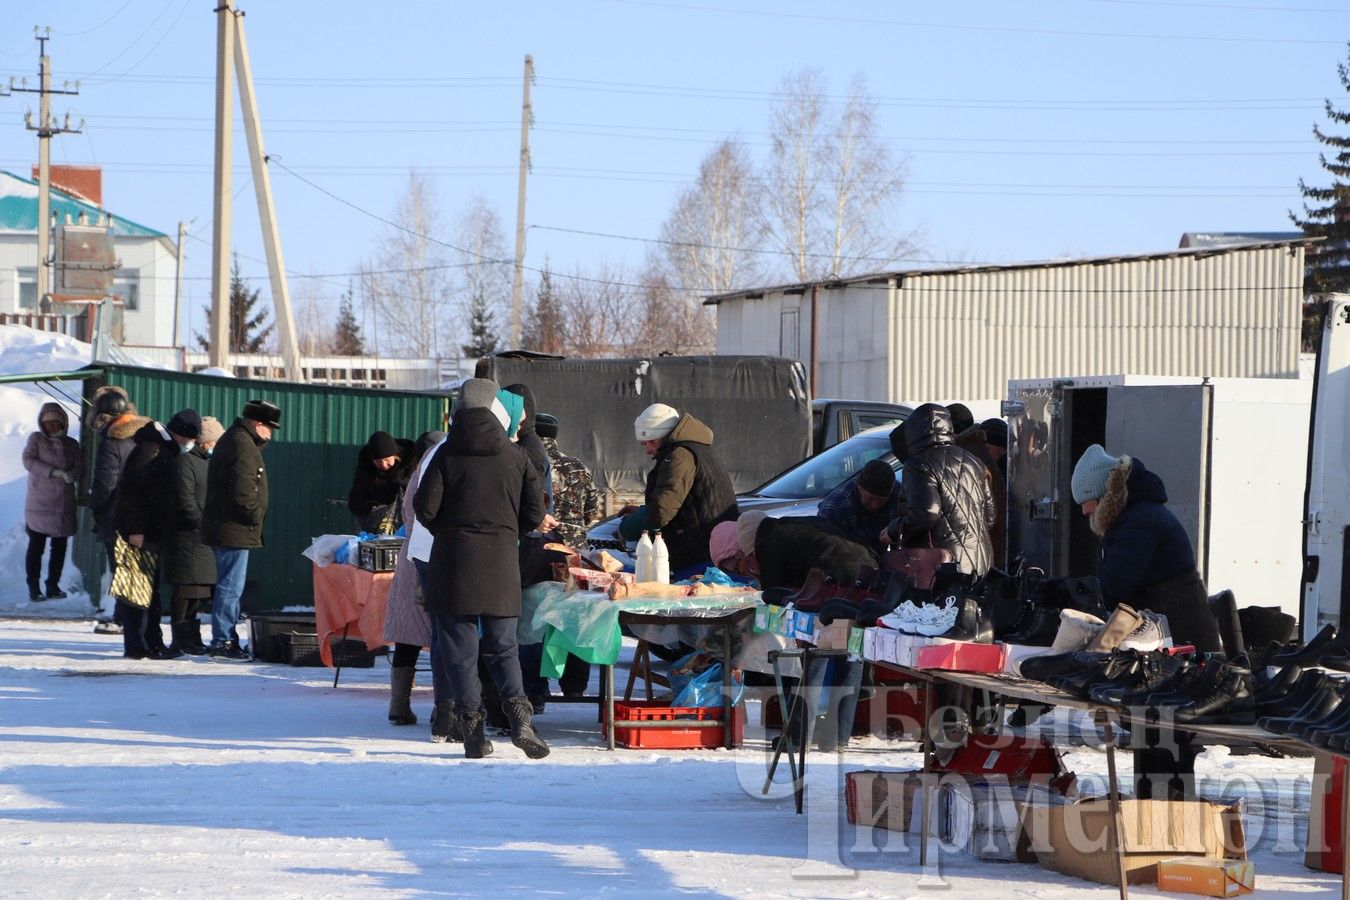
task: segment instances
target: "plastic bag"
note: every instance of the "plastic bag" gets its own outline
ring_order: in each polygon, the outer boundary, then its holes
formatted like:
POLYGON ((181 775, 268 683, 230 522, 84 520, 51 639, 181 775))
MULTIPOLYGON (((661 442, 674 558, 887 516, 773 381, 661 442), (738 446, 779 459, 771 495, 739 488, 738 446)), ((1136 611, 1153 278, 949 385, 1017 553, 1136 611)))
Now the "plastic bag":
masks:
POLYGON ((703 571, 700 581, 705 584, 718 586, 737 587, 744 587, 748 582, 737 579, 715 566, 710 565, 703 571))
POLYGON ((350 564, 354 558, 358 558, 358 553, 359 539, 356 537, 349 537, 336 551, 334 555, 334 562, 341 564, 350 564))
MULTIPOLYGON (((690 679, 686 685, 676 693, 671 703, 671 707, 721 707, 723 702, 722 687, 722 663, 718 662, 713 664, 690 679)), ((742 703, 744 692, 744 680, 733 675, 731 680, 732 706, 742 703)))
POLYGON ((345 555, 343 559, 336 559, 337 554, 347 545, 352 536, 343 534, 327 534, 313 539, 309 547, 302 551, 302 555, 311 560, 316 566, 325 567, 335 562, 346 562, 345 555))

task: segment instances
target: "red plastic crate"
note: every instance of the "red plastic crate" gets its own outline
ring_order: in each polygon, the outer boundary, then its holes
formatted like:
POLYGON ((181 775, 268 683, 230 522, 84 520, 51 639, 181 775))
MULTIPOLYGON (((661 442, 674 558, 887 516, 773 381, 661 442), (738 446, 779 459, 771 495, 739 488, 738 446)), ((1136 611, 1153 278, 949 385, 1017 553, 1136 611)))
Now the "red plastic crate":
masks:
MULTIPOLYGON (((665 721, 680 718, 702 721, 716 720, 722 711, 722 707, 672 707, 658 701, 616 700, 614 706, 617 745, 635 749, 714 749, 724 746, 724 732, 722 728, 663 728, 621 727, 624 722, 665 721)), ((733 746, 741 746, 744 738, 745 709, 743 704, 734 707, 732 734, 733 746)), ((608 731, 602 723, 602 734, 608 737, 608 731)))

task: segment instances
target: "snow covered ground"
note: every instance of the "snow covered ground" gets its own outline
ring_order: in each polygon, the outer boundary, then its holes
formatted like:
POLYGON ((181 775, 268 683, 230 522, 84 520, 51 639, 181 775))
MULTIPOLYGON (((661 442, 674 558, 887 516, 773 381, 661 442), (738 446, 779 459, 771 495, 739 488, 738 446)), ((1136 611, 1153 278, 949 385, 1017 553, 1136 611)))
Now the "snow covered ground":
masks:
MULTIPOLYGON (((378 897, 517 893, 849 897, 942 895, 1052 898, 1106 895, 1109 889, 1057 875, 1037 866, 976 861, 960 853, 942 854, 938 877, 921 877, 916 846, 901 850, 895 833, 883 853, 873 849, 872 835, 849 827, 834 790, 845 770, 918 767, 914 745, 869 739, 840 757, 811 756, 808 816, 795 816, 785 785, 761 798, 766 750, 753 708, 745 748, 734 751, 605 751, 592 706, 552 706, 536 721, 555 749, 547 760, 531 762, 504 740, 491 760, 465 761, 458 745, 431 744, 425 724, 397 729, 386 722, 388 665, 345 670, 335 690, 331 670, 189 659, 164 662, 123 660, 119 637, 91 634, 90 621, 3 620, 0 626, 0 892, 7 896, 69 897, 145 895, 346 896, 378 897)), ((1340 888, 1338 878, 1308 871, 1301 865, 1311 761, 1230 755, 1219 749, 1201 757, 1204 791, 1215 798, 1262 792, 1271 801, 1265 815, 1255 803, 1248 819, 1261 897, 1327 896, 1340 888)), ((1067 758, 1080 777, 1103 777, 1103 753, 1079 749, 1067 758)), ((418 686, 413 706, 423 718, 430 712, 430 689, 418 686)))

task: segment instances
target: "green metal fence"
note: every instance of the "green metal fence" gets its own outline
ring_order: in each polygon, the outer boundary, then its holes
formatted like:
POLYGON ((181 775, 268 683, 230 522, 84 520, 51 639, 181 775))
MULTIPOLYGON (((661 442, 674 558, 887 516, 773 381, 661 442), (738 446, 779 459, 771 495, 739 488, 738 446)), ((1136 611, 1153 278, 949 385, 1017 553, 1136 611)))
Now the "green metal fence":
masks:
MULTIPOLYGON (((250 554, 245 611, 265 611, 312 604, 311 562, 300 555, 314 537, 326 533, 352 533, 355 525, 345 506, 359 448, 376 429, 412 439, 426 430, 444 428, 449 408, 447 395, 359 389, 197 375, 99 363, 84 384, 86 402, 98 387, 108 384, 123 386, 141 414, 166 422, 176 411, 189 407, 218 419, 228 428, 250 398, 265 398, 280 406, 282 427, 262 452, 269 482, 270 500, 262 550, 250 554)), ((88 509, 83 509, 73 552, 91 596, 97 599, 106 563, 104 549, 93 534, 88 509)), ((86 434, 82 442, 91 471, 96 441, 86 434)))

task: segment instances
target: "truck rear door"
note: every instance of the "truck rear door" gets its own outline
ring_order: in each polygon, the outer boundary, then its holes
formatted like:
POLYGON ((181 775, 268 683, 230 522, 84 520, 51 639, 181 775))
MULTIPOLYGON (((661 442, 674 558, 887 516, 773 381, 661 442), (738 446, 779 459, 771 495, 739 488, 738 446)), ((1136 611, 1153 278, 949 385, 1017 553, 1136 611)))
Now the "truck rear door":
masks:
POLYGON ((1301 628, 1305 640, 1327 623, 1339 626, 1350 620, 1350 581, 1345 570, 1350 542, 1350 294, 1337 294, 1327 301, 1314 385, 1305 510, 1303 600, 1301 628))

